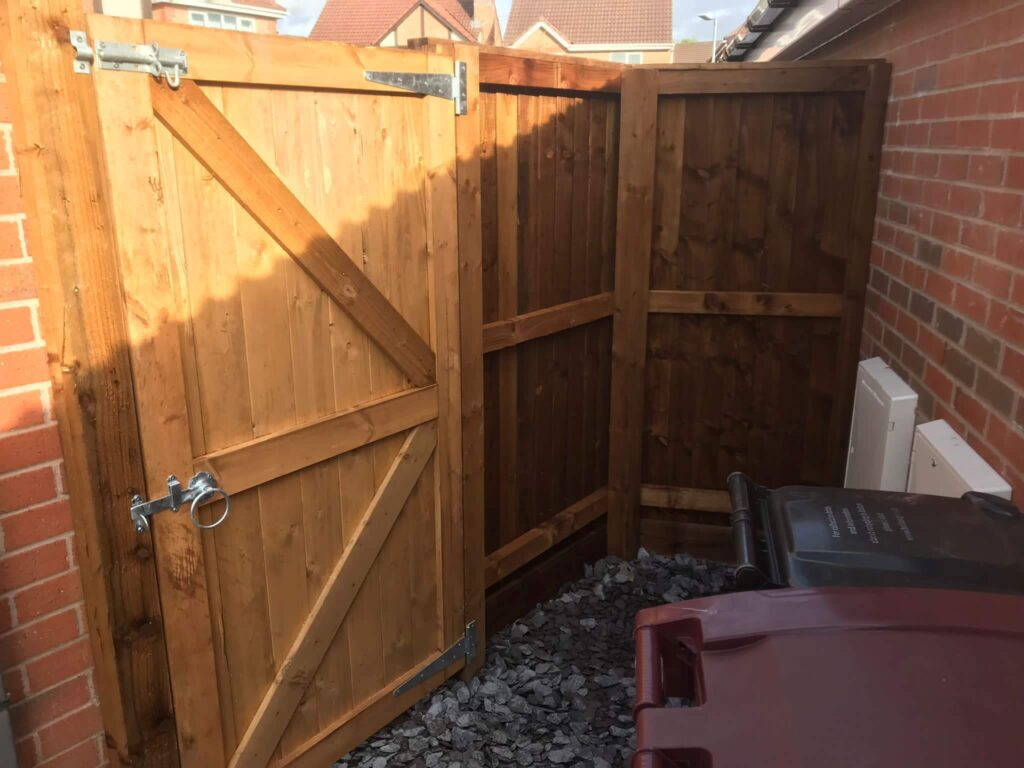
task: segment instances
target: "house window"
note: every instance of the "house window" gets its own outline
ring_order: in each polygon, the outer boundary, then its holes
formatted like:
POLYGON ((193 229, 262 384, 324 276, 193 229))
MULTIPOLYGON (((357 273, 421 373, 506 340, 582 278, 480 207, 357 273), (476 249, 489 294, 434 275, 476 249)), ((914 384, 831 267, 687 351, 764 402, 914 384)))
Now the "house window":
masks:
POLYGON ((627 64, 643 64, 643 52, 612 52, 610 58, 612 62, 627 64))
POLYGON ((239 30, 251 32, 255 31, 255 25, 254 20, 233 15, 212 12, 189 11, 189 24, 217 29, 239 30))

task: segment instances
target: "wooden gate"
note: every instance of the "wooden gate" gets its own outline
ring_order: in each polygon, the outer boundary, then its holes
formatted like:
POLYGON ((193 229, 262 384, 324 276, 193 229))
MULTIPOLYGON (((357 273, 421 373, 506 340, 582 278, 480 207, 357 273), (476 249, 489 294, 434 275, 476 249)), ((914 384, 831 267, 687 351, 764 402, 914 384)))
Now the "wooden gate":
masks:
MULTIPOLYGON (((176 90, 163 79, 95 68, 92 75, 102 131, 106 178, 120 263, 147 486, 152 497, 165 493, 167 475, 209 471, 231 496, 230 514, 219 527, 200 531, 185 512, 152 515, 153 536, 181 765, 202 766, 329 765, 466 662, 456 654, 434 663, 467 632, 464 584, 461 454, 460 324, 455 110, 452 101, 420 97, 366 81, 365 70, 452 74, 452 50, 393 51, 210 31, 177 25, 93 16, 88 19, 88 40, 153 43, 186 51, 189 71, 176 90)), ((205 525, 217 520, 225 508, 219 501, 198 512, 205 525)))

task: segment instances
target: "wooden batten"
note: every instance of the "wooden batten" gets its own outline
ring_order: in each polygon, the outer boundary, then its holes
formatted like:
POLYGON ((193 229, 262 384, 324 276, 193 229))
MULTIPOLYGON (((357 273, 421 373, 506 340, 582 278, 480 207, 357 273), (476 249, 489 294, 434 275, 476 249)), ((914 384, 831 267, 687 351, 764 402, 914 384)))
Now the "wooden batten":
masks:
POLYGON ((723 490, 700 489, 644 484, 641 489, 641 506, 673 510, 686 510, 715 513, 731 514, 732 509, 728 493, 723 490))
POLYGON ((713 315, 820 317, 838 317, 843 313, 844 299, 842 294, 735 292, 719 291, 684 291, 652 290, 650 294, 650 313, 713 315))
POLYGON ((734 67, 727 64, 717 64, 712 67, 689 67, 677 69, 670 68, 658 70, 658 91, 664 95, 754 94, 763 93, 792 93, 854 91, 865 91, 869 83, 868 69, 861 65, 851 64, 827 67, 783 66, 768 68, 752 68, 734 67))
POLYGON ((623 78, 617 237, 615 267, 615 303, 610 431, 608 540, 610 553, 626 558, 634 556, 639 540, 638 519, 641 476, 641 446, 644 390, 643 376, 647 337, 648 290, 650 276, 658 75, 654 70, 628 70, 623 78))
POLYGON ((572 301, 487 324, 483 329, 483 351, 487 353, 496 351, 549 335, 587 324, 612 315, 614 310, 614 296, 610 291, 597 295, 572 301))
POLYGON ((115 765, 177 765, 178 756, 152 538, 136 534, 128 514, 131 496, 146 489, 131 365, 127 325, 110 202, 103 175, 100 122, 91 79, 74 73, 67 29, 86 28, 80 1, 45 0, 31 3, 8 0, 0 3, 0 39, 5 74, 14 94, 14 142, 27 213, 25 226, 39 291, 42 335, 46 341, 56 420, 60 434, 75 538, 96 687, 110 760, 115 765))

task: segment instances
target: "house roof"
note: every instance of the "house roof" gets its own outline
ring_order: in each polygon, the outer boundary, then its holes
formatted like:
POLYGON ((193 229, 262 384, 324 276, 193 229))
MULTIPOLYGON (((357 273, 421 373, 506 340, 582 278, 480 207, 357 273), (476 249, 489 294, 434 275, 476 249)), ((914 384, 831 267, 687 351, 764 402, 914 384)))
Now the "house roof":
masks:
POLYGON ((680 43, 674 45, 672 63, 704 63, 709 61, 712 47, 712 41, 692 41, 680 43))
POLYGON ((281 5, 271 0, 236 0, 235 4, 242 6, 248 6, 280 11, 285 11, 286 9, 281 5))
POLYGON ((508 44, 513 44, 538 23, 543 22, 556 30, 565 40, 574 45, 643 43, 648 44, 672 44, 672 0, 513 0, 504 38, 508 44))
POLYGON ((310 38, 368 45, 376 44, 400 21, 418 5, 422 5, 460 35, 469 40, 475 39, 470 17, 458 0, 328 0, 310 34, 310 38))

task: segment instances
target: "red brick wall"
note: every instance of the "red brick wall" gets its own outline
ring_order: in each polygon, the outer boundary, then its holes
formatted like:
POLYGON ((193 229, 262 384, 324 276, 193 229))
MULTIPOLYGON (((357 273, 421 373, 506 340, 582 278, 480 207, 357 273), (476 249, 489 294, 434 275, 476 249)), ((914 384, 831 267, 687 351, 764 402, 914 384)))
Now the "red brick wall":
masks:
POLYGON ((921 419, 944 418, 1013 485, 1015 502, 1024 503, 1024 153, 1024 0, 904 0, 815 55, 832 58, 885 57, 894 65, 867 310, 862 339, 862 355, 884 357, 920 393, 921 419))
POLYGON ((20 767, 92 768, 106 763, 98 703, 92 677, 92 666, 67 496, 64 487, 60 446, 53 414, 31 259, 25 244, 25 220, 11 140, 11 117, 8 87, 0 71, 0 670, 12 703, 11 713, 20 767))

